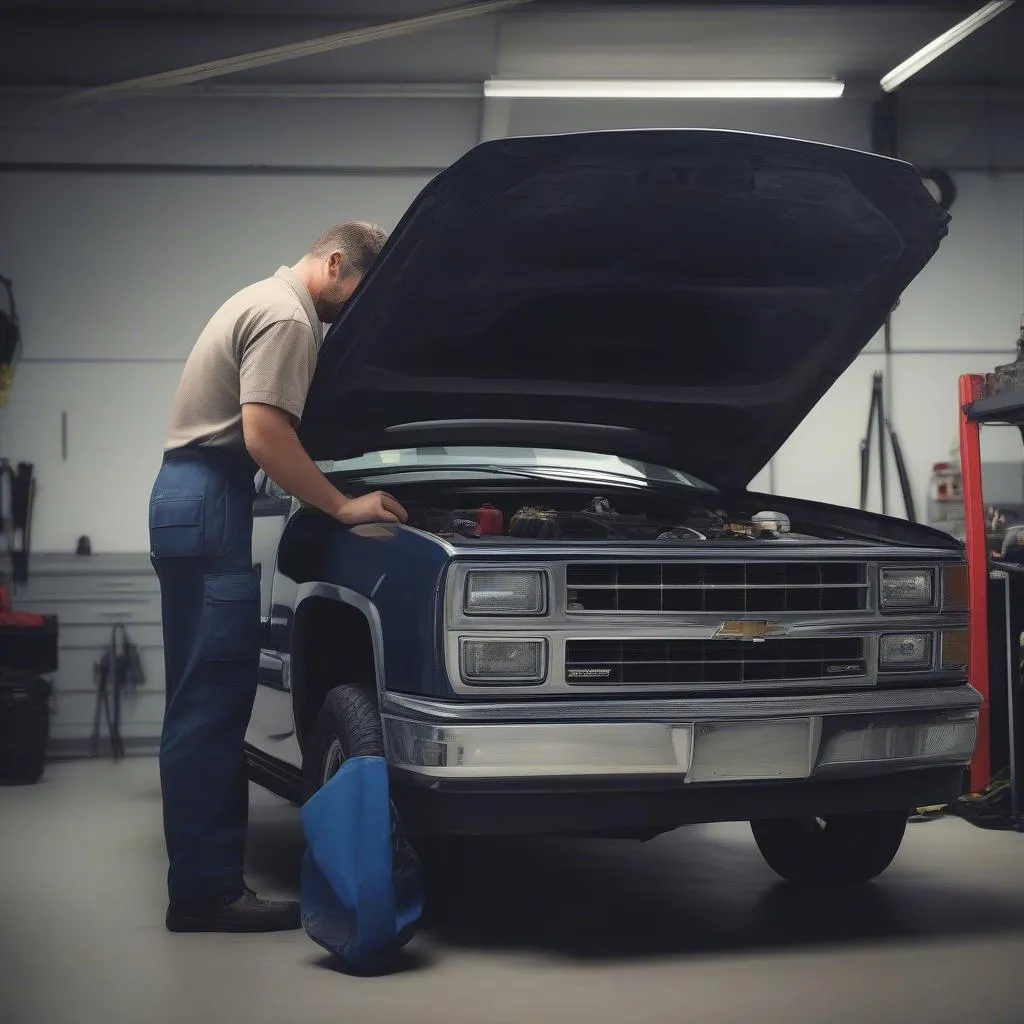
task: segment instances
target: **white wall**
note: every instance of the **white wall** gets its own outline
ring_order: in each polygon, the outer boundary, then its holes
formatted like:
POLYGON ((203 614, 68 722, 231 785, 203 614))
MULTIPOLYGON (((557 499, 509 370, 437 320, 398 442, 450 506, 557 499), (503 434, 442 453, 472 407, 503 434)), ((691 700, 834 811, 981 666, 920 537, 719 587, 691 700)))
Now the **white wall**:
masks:
POLYGON ((46 96, 5 97, 0 103, 0 124, 4 129, 3 159, 23 161, 168 163, 173 165, 274 167, 361 168, 442 167, 476 143, 480 102, 474 98, 443 100, 387 98, 316 98, 316 89, 291 89, 283 87, 245 95, 245 91, 180 94, 172 90, 158 96, 123 99, 82 106, 62 106, 46 96))
POLYGON ((0 175, 0 231, 16 259, 4 267, 15 280, 25 339, 25 360, 17 369, 12 403, 0 416, 2 449, 36 466, 38 496, 32 531, 35 550, 72 550, 79 534, 88 534, 96 551, 147 550, 147 496, 159 463, 168 412, 183 362, 205 321, 229 294, 297 259, 324 228, 342 219, 372 218, 392 227, 425 180, 412 178, 255 178, 158 175, 108 177, 0 175), (67 461, 61 453, 61 413, 67 413, 67 461))
POLYGON ((38 483, 32 542, 35 551, 72 551, 80 534, 89 535, 95 551, 143 551, 148 548, 146 505, 160 456, 170 404, 184 360, 207 318, 232 292, 297 259, 324 228, 349 218, 373 219, 391 228, 434 170, 459 157, 478 137, 479 103, 465 100, 160 100, 64 110, 39 103, 0 110, 0 121, 13 125, 3 158, 51 164, 123 163, 148 165, 145 172, 111 174, 64 170, 0 173, 0 272, 14 279, 25 345, 10 405, 0 412, 0 453, 34 464, 38 483), (68 415, 67 460, 61 446, 61 413, 68 415))
MULTIPOLYGON (((482 127, 493 134, 666 124, 717 126, 805 137, 864 148, 869 143, 866 103, 672 106, 517 103, 487 108, 472 100, 207 100, 143 100, 80 112, 0 109, 0 123, 19 126, 7 136, 4 160, 181 164, 158 173, 0 173, 0 272, 15 278, 25 337, 25 359, 18 368, 12 404, 0 413, 0 452, 35 464, 40 487, 33 536, 35 551, 72 551, 79 534, 89 534, 97 551, 146 550, 146 500, 159 457, 166 417, 182 363, 205 318, 234 290, 297 257, 324 226, 347 217, 370 217, 392 226, 431 172, 471 147, 482 127), (61 454, 61 412, 69 418, 67 461, 61 454), (272 173, 283 164, 293 173, 272 173)), ((960 193, 949 239, 894 315, 890 375, 893 420, 904 446, 920 506, 931 463, 947 455, 956 431, 956 377, 963 372, 988 370, 1012 353, 1022 299, 1024 176, 956 175, 960 193)), ((858 442, 865 429, 872 371, 886 366, 877 338, 788 443, 775 462, 776 490, 850 505, 857 502, 858 442)))

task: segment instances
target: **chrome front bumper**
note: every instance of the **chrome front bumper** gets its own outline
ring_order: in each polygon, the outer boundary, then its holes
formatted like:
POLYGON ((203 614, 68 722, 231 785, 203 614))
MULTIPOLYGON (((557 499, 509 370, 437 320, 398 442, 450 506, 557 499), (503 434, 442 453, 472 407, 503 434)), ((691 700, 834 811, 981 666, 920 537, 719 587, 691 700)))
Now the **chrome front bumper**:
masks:
POLYGON ((973 755, 982 696, 968 685, 930 689, 880 690, 814 696, 684 699, 463 703, 385 694, 382 711, 386 749, 391 766, 428 779, 658 778, 689 783, 784 781, 886 774, 912 768, 967 765, 973 755))

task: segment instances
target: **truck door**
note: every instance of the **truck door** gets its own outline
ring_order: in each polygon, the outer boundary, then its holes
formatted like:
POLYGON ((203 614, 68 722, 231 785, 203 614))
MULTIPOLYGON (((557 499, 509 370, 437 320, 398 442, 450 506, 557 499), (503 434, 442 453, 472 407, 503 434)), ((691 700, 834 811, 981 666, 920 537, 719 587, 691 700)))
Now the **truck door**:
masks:
POLYGON ((257 693, 245 741, 261 752, 295 766, 301 766, 301 756, 294 730, 288 643, 292 607, 275 604, 275 579, 278 547, 293 506, 293 499, 261 472, 257 479, 257 495, 254 503, 253 564, 259 573, 261 585, 261 647, 257 693))

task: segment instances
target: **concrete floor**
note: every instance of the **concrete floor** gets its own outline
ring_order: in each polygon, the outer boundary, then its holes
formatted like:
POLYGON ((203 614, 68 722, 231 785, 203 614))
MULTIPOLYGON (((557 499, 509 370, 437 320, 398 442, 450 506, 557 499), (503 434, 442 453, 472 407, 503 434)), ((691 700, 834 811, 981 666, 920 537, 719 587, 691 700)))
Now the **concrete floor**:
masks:
MULTIPOLYGON (((1024 1011, 1024 836, 981 831, 953 819, 913 825, 894 868, 868 891, 848 898, 812 899, 780 886, 762 862, 744 825, 686 829, 644 845, 622 842, 533 842, 474 845, 470 861, 452 869, 460 879, 441 918, 415 940, 400 972, 386 978, 356 979, 331 969, 328 957, 302 934, 239 937, 170 935, 163 928, 163 856, 156 763, 148 758, 125 761, 52 764, 39 787, 0 789, 0 1023, 5 1024, 164 1024, 444 1022, 448 1024, 651 1022, 775 1022, 1020 1024, 1024 1011)), ((267 893, 296 893, 302 838, 296 809, 254 790, 248 878, 267 893)))

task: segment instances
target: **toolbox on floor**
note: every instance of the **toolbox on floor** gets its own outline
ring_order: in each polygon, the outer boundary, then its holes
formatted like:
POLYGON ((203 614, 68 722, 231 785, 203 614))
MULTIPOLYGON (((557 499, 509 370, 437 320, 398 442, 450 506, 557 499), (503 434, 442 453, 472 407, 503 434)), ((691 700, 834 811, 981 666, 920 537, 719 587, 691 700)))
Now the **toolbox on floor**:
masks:
POLYGON ((14 613, 18 618, 26 620, 15 623, 6 621, 14 617, 0 612, 0 671, 17 671, 44 674, 55 672, 58 667, 58 622, 55 616, 30 616, 24 613, 14 613))
POLYGON ((56 618, 11 610, 9 592, 0 585, 0 783, 36 783, 42 776, 50 730, 50 705, 52 684, 44 675, 56 671, 58 664, 58 622, 56 618))
POLYGON ((32 672, 0 669, 0 783, 30 784, 39 781, 43 773, 49 736, 51 683, 44 677, 32 672))

